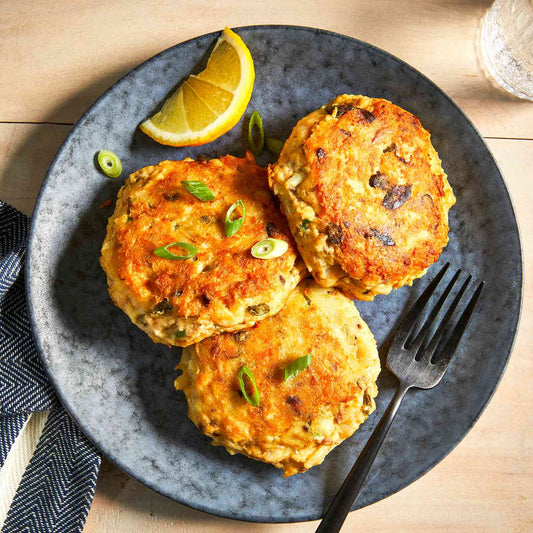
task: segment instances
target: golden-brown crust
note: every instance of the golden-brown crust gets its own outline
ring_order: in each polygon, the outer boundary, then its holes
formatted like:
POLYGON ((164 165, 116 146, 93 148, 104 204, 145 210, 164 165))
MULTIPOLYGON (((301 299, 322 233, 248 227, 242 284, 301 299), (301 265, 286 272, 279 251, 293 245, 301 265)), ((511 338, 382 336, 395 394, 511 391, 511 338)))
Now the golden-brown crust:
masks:
POLYGON ((252 154, 242 159, 227 156, 209 161, 166 161, 140 170, 131 175, 120 192, 115 212, 109 221, 107 237, 103 245, 101 263, 108 276, 109 290, 114 302, 126 312, 132 320, 156 341, 174 345, 185 346, 220 331, 242 329, 278 311, 301 277, 296 248, 285 219, 276 207, 267 185, 266 170, 256 165, 252 154), (289 243, 289 249, 283 256, 270 260, 255 259, 249 252, 254 243, 267 237, 267 232, 289 243), (153 252, 157 248, 176 241, 191 243, 199 249, 195 259, 173 261, 157 257, 153 252), (243 226, 233 237, 225 238, 224 219, 229 207, 240 198, 246 206, 246 216, 243 226), (183 180, 198 180, 206 184, 215 194, 215 201, 202 202, 185 190, 182 184, 183 180))
POLYGON ((430 141, 430 135, 413 115, 388 101, 360 96, 342 95, 300 121, 289 138, 276 165, 269 168, 269 181, 274 191, 280 198, 303 258, 319 284, 326 286, 338 286, 354 297, 361 299, 372 299, 376 293, 386 293, 424 274, 427 268, 437 260, 448 239, 447 212, 455 201, 438 156, 430 141))
POLYGON ((232 453, 242 453, 252 458, 272 463, 285 470, 285 475, 303 471, 320 462, 331 449, 353 433, 374 408, 373 399, 377 393, 375 381, 379 372, 379 360, 375 340, 351 301, 337 290, 318 287, 312 280, 304 280, 291 294, 286 305, 278 314, 259 323, 254 328, 231 334, 224 334, 209 338, 185 350, 180 364, 183 374, 177 381, 177 387, 185 391, 189 405, 189 416, 202 431, 213 438, 216 445, 223 445, 232 453), (260 407, 253 407, 243 398, 237 378, 241 366, 247 366, 254 375, 260 397, 260 407), (288 382, 284 380, 284 369, 292 360, 311 353, 311 365, 288 382))

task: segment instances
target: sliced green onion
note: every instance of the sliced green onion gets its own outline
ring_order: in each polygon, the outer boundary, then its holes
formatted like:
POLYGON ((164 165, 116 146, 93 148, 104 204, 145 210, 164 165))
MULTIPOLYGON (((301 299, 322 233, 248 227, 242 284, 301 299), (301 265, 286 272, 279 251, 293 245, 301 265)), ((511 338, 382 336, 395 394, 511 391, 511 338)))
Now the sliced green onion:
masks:
POLYGON ((256 258, 265 259, 271 259, 279 257, 285 253, 288 249, 288 243, 283 240, 272 238, 267 238, 257 243, 252 247, 251 252, 252 256, 256 258))
POLYGON ((186 336, 186 334, 185 330, 179 330, 175 332, 174 337, 177 338, 182 338, 186 336))
POLYGON ((213 193, 203 182, 199 181, 182 181, 181 183, 186 190, 198 199, 202 201, 212 201, 215 199, 215 195, 213 193))
POLYGON ((265 143, 268 150, 275 155, 279 155, 281 153, 284 143, 282 140, 275 138, 268 137, 265 139, 265 143))
POLYGON ((289 364, 285 369, 285 381, 287 381, 294 377, 301 371, 305 369, 310 366, 311 362, 311 354, 307 354, 307 355, 300 357, 289 364))
POLYGON ((242 366, 239 371, 238 376, 241 391, 243 395, 247 402, 253 406, 258 407, 260 403, 260 399, 258 389, 253 375, 247 366, 242 366), (253 385, 254 391, 251 398, 248 396, 244 382, 244 374, 248 377, 252 385, 253 385))
POLYGON ((98 153, 97 158, 100 168, 105 175, 111 178, 115 178, 119 177, 122 171, 122 165, 120 160, 116 154, 110 151, 106 150, 100 150, 98 153))
POLYGON ((239 231, 243 223, 245 218, 246 212, 245 206, 242 200, 238 200, 238 201, 231 205, 226 214, 225 219, 225 231, 226 237, 230 237, 239 231), (240 207, 242 213, 241 217, 231 221, 231 217, 236 208, 240 207))
POLYGON ((197 255, 198 249, 194 246, 185 242, 174 242, 168 244, 165 246, 157 248, 152 252, 158 257, 171 260, 186 260, 192 258, 197 255), (185 255, 176 255, 168 251, 168 247, 177 247, 187 251, 188 253, 185 255))
POLYGON ((303 181, 304 177, 302 174, 295 173, 291 178, 290 178, 286 180, 286 186, 290 189, 294 189, 303 181))
POLYGON ((311 220, 307 219, 303 219, 301 224, 301 228, 306 231, 311 223, 311 220))
POLYGON ((263 151, 264 143, 264 133, 263 122, 261 117, 258 111, 254 111, 251 116, 249 121, 248 128, 248 140, 251 151, 257 156, 263 151), (254 140, 254 134, 253 136, 254 127, 257 127, 258 131, 258 136, 259 138, 257 144, 254 140))

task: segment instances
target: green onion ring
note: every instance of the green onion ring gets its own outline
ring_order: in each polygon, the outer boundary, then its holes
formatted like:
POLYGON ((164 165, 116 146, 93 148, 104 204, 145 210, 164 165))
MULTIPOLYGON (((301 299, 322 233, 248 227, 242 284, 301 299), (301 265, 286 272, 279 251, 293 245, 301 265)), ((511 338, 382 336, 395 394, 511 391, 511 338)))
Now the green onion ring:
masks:
POLYGON ((202 201, 212 201, 215 199, 215 195, 213 193, 203 182, 199 181, 182 181, 181 183, 186 190, 198 199, 202 201))
POLYGON ((101 170, 105 175, 111 178, 115 178, 119 177, 122 171, 122 165, 120 160, 116 154, 110 151, 106 150, 100 150, 97 155, 97 160, 101 170))
POLYGON ((294 377, 301 371, 305 369, 310 366, 311 362, 311 353, 306 355, 298 358, 290 363, 285 369, 285 381, 287 381, 294 377))
POLYGON ((175 260, 186 260, 192 258, 197 255, 198 249, 191 244, 184 242, 174 242, 158 248, 153 251, 154 254, 159 257, 164 259, 175 260), (177 247, 185 250, 189 253, 185 255, 176 255, 168 251, 168 247, 177 247))
POLYGON ((185 330, 179 330, 175 332, 174 337, 177 338, 183 338, 187 335, 186 334, 185 330))
POLYGON ((267 238, 257 243, 252 247, 251 252, 252 256, 256 258, 265 259, 271 259, 279 257, 285 253, 288 249, 288 243, 283 240, 272 238, 267 238))
POLYGON ((284 143, 282 140, 275 138, 268 137, 265 139, 265 143, 268 150, 273 154, 277 156, 281 153, 284 143))
POLYGON ((242 366, 239 371, 238 376, 241 391, 243 395, 247 402, 253 406, 258 407, 260 404, 260 399, 258 389, 253 375, 247 366, 242 366), (248 377, 254 388, 253 394, 251 398, 248 395, 244 383, 244 374, 248 377))
POLYGON ((248 128, 248 142, 251 150, 256 157, 263 151, 264 143, 264 131, 263 122, 261 117, 258 111, 254 111, 251 116, 249 121, 248 128), (253 137, 254 126, 258 128, 259 134, 259 140, 256 144, 253 137))
POLYGON ((225 233, 226 237, 230 237, 239 231, 242 226, 245 219, 246 213, 245 205, 242 200, 238 200, 238 201, 231 205, 226 214, 225 219, 225 233), (231 221, 231 216, 237 207, 240 207, 242 213, 241 217, 231 221))

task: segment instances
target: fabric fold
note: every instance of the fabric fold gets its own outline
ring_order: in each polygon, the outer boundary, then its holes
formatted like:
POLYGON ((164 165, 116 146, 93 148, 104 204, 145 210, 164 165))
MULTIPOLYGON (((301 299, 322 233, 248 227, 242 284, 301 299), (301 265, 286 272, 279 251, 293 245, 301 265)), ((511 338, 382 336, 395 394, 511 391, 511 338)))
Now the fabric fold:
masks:
POLYGON ((101 458, 95 449, 82 434, 64 409, 55 409, 50 413, 35 452, 22 478, 3 526, 2 533, 18 533, 22 531, 55 532, 73 532, 82 531, 94 494, 101 458))
POLYGON ((0 469, 4 465, 16 439, 31 413, 51 410, 36 444, 35 450, 17 488, 2 528, 2 533, 21 532, 81 532, 93 499, 101 458, 98 452, 82 433, 61 405, 48 379, 33 339, 25 295, 24 270, 25 253, 29 230, 28 217, 0 201, 0 469))

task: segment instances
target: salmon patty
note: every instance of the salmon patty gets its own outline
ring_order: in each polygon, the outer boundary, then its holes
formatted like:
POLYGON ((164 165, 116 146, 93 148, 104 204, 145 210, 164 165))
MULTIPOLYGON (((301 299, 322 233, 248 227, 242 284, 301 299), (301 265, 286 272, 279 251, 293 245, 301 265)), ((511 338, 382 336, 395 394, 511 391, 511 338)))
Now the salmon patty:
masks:
MULTIPOLYGON (((283 469, 285 477, 303 471, 322 462, 329 451, 353 434, 375 408, 374 398, 377 394, 376 380, 381 368, 375 339, 350 299, 337 290, 319 287, 311 278, 300 283, 290 296, 285 307, 276 315, 259 322, 255 327, 233 334, 225 333, 205 340, 184 350, 179 366, 183 373, 175 382, 176 388, 184 391, 188 402, 190 418, 203 433, 213 439, 211 444, 223 446, 232 454, 240 453, 283 469), (249 403, 243 393, 238 379, 243 368, 248 369, 257 386, 258 404, 249 403), (284 370, 296 360, 309 355, 309 365, 287 381, 284 370)), ((244 391, 254 403, 253 387, 249 377, 243 376, 244 391)))
POLYGON ((448 212, 455 199, 438 155, 431 143, 429 134, 414 115, 384 99, 350 95, 342 95, 299 121, 285 144, 277 163, 269 167, 269 184, 279 198, 304 261, 317 282, 324 287, 338 287, 351 297, 363 300, 372 300, 376 294, 385 294, 422 276, 430 265, 437 261, 448 240, 448 212))
MULTIPOLYGON (((133 322, 155 341, 169 345, 186 346, 218 333, 243 329, 278 312, 305 272, 286 221, 275 204, 267 183, 266 169, 259 167, 249 152, 244 159, 228 156, 208 161, 167 161, 141 169, 129 176, 119 193, 115 211, 108 223, 107 235, 102 248, 101 263, 106 273, 111 297, 133 322), (288 249, 282 256, 269 260, 253 258, 251 251, 252 245, 268 237, 286 241, 288 249), (233 236, 226 236, 225 219, 228 208, 240 200, 244 203, 245 217, 242 226, 233 236), (202 201, 186 190, 184 181, 201 181, 215 196, 211 201, 202 201), (155 251, 173 243, 185 243, 185 248, 175 245, 158 255, 155 251)), ((242 206, 233 211, 232 220, 242 215, 242 206)))

